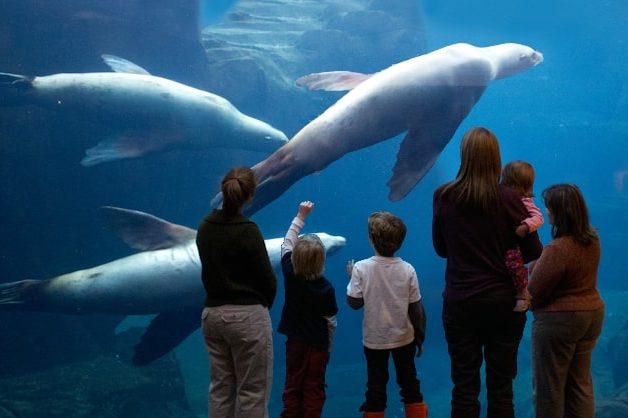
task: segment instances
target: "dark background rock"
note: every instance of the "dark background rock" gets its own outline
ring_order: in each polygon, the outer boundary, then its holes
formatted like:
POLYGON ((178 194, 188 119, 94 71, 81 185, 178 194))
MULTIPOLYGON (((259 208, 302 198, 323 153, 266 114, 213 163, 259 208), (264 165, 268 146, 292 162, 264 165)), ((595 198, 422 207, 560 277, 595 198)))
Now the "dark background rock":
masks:
POLYGON ((160 75, 193 85, 201 86, 207 75, 207 60, 199 40, 199 0, 74 0, 52 1, 30 0, 5 0, 0 3, 0 71, 19 74, 42 75, 65 72, 109 71, 100 58, 103 53, 118 55, 135 62, 156 75, 160 75))
POLYGON ((123 417, 144 418, 169 418, 173 417, 190 418, 194 417, 189 408, 180 372, 175 357, 170 355, 149 366, 140 368, 132 366, 114 355, 93 356, 89 361, 74 362, 26 375, 0 378, 0 417, 5 418, 68 418, 118 418, 123 417))

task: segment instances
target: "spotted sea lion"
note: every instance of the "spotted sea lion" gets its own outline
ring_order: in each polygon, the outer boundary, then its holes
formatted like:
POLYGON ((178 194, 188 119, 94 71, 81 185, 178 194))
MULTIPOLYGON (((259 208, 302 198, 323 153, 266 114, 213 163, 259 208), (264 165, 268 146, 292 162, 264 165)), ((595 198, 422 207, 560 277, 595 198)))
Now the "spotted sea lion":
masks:
MULTIPOLYGON (((0 284, 0 311, 9 309, 77 314, 103 313, 129 315, 141 315, 156 314, 140 343, 136 348, 134 360, 137 364, 146 364, 168 352, 200 326, 200 315, 205 293, 201 279, 201 266, 195 241, 196 231, 185 226, 177 225, 143 212, 112 207, 104 207, 100 210, 106 223, 128 244, 141 252, 94 267, 76 271, 45 280, 25 280, 0 284)), ((329 255, 345 245, 346 241, 344 237, 317 232, 329 255)), ((264 240, 273 268, 279 269, 282 238, 264 240)))
POLYGON ((102 130, 108 137, 86 151, 86 155, 80 163, 86 167, 114 160, 139 157, 154 152, 177 148, 205 149, 210 148, 243 149, 270 153, 286 143, 287 139, 284 133, 264 122, 241 113, 236 107, 223 97, 164 78, 150 75, 146 70, 124 59, 110 55, 103 55, 103 60, 116 72, 64 73, 33 77, 0 72, 0 106, 33 105, 56 110, 80 118, 87 118, 102 126, 102 130))

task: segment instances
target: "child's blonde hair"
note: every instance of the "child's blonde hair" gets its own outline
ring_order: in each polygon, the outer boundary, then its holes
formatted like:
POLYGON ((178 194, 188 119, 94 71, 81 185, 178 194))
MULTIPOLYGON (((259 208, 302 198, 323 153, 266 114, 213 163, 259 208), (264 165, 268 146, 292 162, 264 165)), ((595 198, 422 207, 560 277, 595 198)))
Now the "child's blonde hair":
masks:
POLYGON ((295 275, 302 277, 306 280, 314 280, 322 276, 324 268, 325 258, 325 248, 322 242, 318 236, 314 234, 306 234, 299 237, 295 243, 291 257, 295 275))
POLYGON ((379 255, 386 257, 392 257, 401 246, 405 238, 407 229, 403 221, 398 217, 389 212, 382 211, 373 213, 368 217, 368 229, 369 237, 375 249, 379 255))
POLYGON ((531 164, 527 162, 519 160, 515 160, 505 165, 502 171, 501 179, 501 183, 516 190, 520 195, 522 197, 533 197, 533 186, 535 178, 534 170, 531 164))

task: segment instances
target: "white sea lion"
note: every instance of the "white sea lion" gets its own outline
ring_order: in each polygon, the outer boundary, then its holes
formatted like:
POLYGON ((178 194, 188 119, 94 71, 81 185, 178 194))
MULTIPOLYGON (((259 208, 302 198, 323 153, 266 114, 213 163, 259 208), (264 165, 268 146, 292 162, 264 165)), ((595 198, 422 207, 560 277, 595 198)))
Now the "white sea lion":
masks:
MULTIPOLYGON (((128 244, 141 252, 94 267, 65 274, 46 280, 25 280, 0 284, 0 310, 10 309, 78 314, 101 313, 129 315, 159 314, 153 320, 136 351, 134 361, 139 364, 145 364, 168 352, 200 326, 200 317, 205 293, 201 279, 201 266, 195 242, 196 231, 187 227, 170 223, 164 220, 142 212, 105 206, 100 210, 106 223, 128 244)), ((264 240, 273 268, 280 269, 280 249, 283 237, 264 240)), ((335 252, 346 244, 345 238, 318 232, 328 254, 335 252)))
MULTIPOLYGON (((467 44, 456 44, 404 61, 372 75, 336 71, 309 75, 298 79, 296 83, 314 89, 337 90, 351 90, 323 113, 303 128, 285 145, 253 167, 260 181, 255 197, 247 211, 250 215, 275 199, 302 177, 322 169, 346 154, 391 138, 407 131, 398 154, 392 177, 388 183, 390 190, 389 198, 394 201, 406 196, 431 167, 458 127, 479 99, 490 81, 507 77, 535 66, 544 60, 542 54, 525 45, 508 43, 487 47, 478 47, 467 44)), ((214 200, 214 205, 218 205, 221 199, 219 194, 214 200)))
POLYGON ((81 118, 89 118, 100 123, 108 137, 87 151, 81 164, 88 166, 119 159, 139 157, 153 152, 176 148, 190 148, 195 149, 218 148, 238 149, 267 152, 273 152, 287 141, 285 134, 262 121, 243 114, 223 97, 167 79, 150 75, 146 70, 126 60, 110 55, 103 55, 103 59, 115 72, 75 73, 63 73, 37 77, 0 73, 0 106, 30 104, 60 111, 81 118))

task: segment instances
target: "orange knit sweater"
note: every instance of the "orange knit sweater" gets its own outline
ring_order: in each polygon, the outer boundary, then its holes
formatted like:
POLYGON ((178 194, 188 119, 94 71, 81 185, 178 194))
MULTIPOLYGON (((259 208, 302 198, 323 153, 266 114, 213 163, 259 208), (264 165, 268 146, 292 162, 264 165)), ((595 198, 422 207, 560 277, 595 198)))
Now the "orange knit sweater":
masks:
POLYGON ((596 240, 586 247, 578 243, 572 237, 566 236, 554 240, 544 248, 541 256, 531 267, 531 277, 528 288, 532 296, 532 309, 535 313, 542 312, 565 311, 587 311, 600 309, 605 306, 597 288, 597 273, 600 257, 600 242, 596 240))

